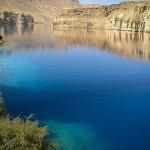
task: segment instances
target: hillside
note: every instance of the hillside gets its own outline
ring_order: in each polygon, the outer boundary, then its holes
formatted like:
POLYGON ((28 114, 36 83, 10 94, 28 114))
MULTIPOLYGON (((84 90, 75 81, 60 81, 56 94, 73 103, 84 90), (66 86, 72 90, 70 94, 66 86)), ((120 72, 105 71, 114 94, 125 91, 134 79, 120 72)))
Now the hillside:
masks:
POLYGON ((54 19, 60 12, 63 7, 71 7, 78 6, 79 4, 78 0, 0 0, 0 11, 4 11, 13 12, 18 14, 23 12, 29 14, 33 16, 35 22, 41 23, 45 22, 47 23, 51 23, 55 20, 54 19))
POLYGON ((61 15, 58 15, 54 24, 52 25, 55 27, 71 27, 92 28, 99 28, 115 30, 139 31, 143 31, 150 32, 150 1, 143 1, 138 2, 124 2, 119 4, 107 5, 98 6, 92 7, 85 7, 75 8, 63 9, 61 15))

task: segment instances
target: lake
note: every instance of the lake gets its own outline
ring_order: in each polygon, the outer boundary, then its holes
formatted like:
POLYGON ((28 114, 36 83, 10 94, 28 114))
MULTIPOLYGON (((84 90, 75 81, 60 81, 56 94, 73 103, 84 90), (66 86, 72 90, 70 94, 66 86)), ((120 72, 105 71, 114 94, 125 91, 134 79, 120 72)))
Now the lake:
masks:
POLYGON ((28 115, 31 113, 35 114, 36 118, 40 120, 42 125, 48 125, 50 132, 50 137, 59 144, 58 150, 150 150, 150 34, 146 33, 141 33, 99 30, 75 29, 52 29, 46 25, 36 25, 20 26, 0 26, 0 34, 4 36, 5 42, 0 48, 0 90, 5 100, 6 106, 8 110, 13 116, 21 115, 28 115))

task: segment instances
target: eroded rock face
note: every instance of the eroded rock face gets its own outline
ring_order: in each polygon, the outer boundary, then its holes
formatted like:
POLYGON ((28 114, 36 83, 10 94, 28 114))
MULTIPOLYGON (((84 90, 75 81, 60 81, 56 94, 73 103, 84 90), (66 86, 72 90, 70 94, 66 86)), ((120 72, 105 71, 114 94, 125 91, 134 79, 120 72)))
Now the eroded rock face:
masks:
POLYGON ((62 8, 67 7, 75 7, 80 5, 78 0, 0 0, 0 10, 2 11, 15 12, 18 14, 22 13, 23 11, 25 14, 29 14, 33 16, 34 20, 34 22, 39 23, 47 23, 51 24, 53 23, 56 16, 60 13, 62 8))
POLYGON ((63 9, 61 15, 57 16, 57 17, 53 25, 55 27, 74 27, 95 28, 101 28, 113 30, 120 30, 133 31, 150 32, 150 2, 149 2, 143 1, 145 2, 124 2, 119 4, 109 5, 103 6, 105 5, 94 7, 84 7, 72 9, 63 9))
POLYGON ((122 30, 137 31, 145 31, 145 21, 136 21, 128 19, 129 20, 117 18, 114 18, 109 20, 109 25, 108 29, 122 30))
POLYGON ((1 12, 0 15, 0 23, 2 24, 6 24, 10 23, 11 24, 15 24, 16 21, 17 23, 17 18, 16 14, 14 14, 10 12, 4 11, 5 12, 1 12))
POLYGON ((19 24, 17 23, 21 24, 25 24, 34 23, 34 18, 30 15, 26 14, 26 15, 22 13, 20 14, 12 13, 14 12, 2 11, 4 12, 0 12, 0 24, 19 24))
POLYGON ((34 23, 34 18, 30 15, 26 15, 22 13, 18 15, 18 23, 24 24, 33 23, 34 23))

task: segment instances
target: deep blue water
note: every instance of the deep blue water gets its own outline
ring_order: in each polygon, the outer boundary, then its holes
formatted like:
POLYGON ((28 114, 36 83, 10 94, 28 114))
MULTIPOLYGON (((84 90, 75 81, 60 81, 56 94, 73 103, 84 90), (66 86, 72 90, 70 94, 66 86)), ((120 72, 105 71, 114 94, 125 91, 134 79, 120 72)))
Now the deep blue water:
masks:
MULTIPOLYGON (((73 39, 71 44, 68 40, 66 45, 65 41, 60 40, 58 35, 49 28, 39 27, 42 31, 43 28, 47 31, 42 34, 46 36, 37 39, 35 35, 39 28, 35 26, 32 32, 24 32, 20 35, 17 29, 12 33, 3 33, 3 36, 7 39, 5 44, 0 47, 0 89, 5 100, 8 111, 15 116, 20 114, 27 115, 33 112, 39 120, 40 119, 42 124, 48 124, 51 132, 56 136, 61 136, 57 141, 63 138, 69 139, 70 148, 63 148, 66 150, 114 150, 150 150, 150 63, 147 59, 150 49, 149 42, 147 46, 142 40, 147 53, 142 55, 138 53, 136 55, 132 52, 130 56, 121 53, 117 53, 117 48, 113 51, 109 49, 107 45, 103 48, 99 48, 90 43, 85 36, 83 42, 73 39), (56 135, 58 134, 66 134, 64 135, 56 135), (79 140, 74 141, 75 138, 79 140), (104 144, 104 146, 98 146, 104 144)), ((61 37, 64 40, 73 38, 69 33, 66 38, 66 32, 61 31, 61 37)), ((134 50, 134 46, 127 45, 127 51, 134 50)), ((131 41, 138 44, 142 41, 131 41)), ((100 37, 98 43, 103 43, 100 37)), ((114 45, 119 43, 114 42, 114 45)))

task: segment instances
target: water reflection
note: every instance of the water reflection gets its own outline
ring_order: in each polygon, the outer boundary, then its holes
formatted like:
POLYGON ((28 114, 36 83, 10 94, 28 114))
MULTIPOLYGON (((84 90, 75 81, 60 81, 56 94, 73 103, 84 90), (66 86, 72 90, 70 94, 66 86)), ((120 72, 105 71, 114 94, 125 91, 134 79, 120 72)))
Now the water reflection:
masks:
POLYGON ((0 33, 4 36, 10 36, 17 33, 17 34, 21 35, 25 33, 32 33, 34 29, 34 25, 32 24, 21 24, 17 26, 14 24, 15 25, 10 24, 6 24, 4 25, 0 25, 0 33))
POLYGON ((106 30, 93 30, 75 29, 77 30, 70 29, 66 29, 62 30, 56 29, 58 30, 54 30, 55 35, 59 38, 59 41, 62 45, 67 47, 73 45, 79 44, 80 45, 97 48, 97 49, 101 50, 105 50, 122 56, 124 57, 128 57, 146 60, 150 60, 150 34, 146 33, 129 32, 125 32, 106 30))
POLYGON ((3 35, 8 35, 12 34, 16 32, 16 26, 12 24, 11 26, 9 25, 3 24, 5 25, 0 25, 1 32, 0 33, 3 35))
POLYGON ((32 33, 34 30, 34 25, 32 24, 22 24, 20 27, 20 32, 21 34, 28 33, 32 33))
POLYGON ((0 26, 0 34, 4 36, 5 40, 4 49, 7 49, 7 53, 8 51, 25 50, 35 50, 39 49, 42 50, 46 49, 57 50, 63 51, 68 50, 69 47, 77 45, 91 47, 95 48, 101 51, 103 50, 114 53, 123 57, 127 57, 145 60, 150 60, 150 34, 148 33, 125 32, 106 30, 102 30, 72 29, 56 29, 52 30, 49 26, 43 25, 36 25, 30 24, 32 25, 5 26, 0 26))
POLYGON ((39 50, 46 48, 57 48, 61 49, 57 46, 59 45, 53 35, 52 30, 50 30, 50 27, 46 25, 39 25, 30 24, 26 25, 21 25, 11 26, 7 25, 7 27, 5 26, 0 26, 0 35, 4 36, 5 44, 3 45, 3 49, 5 49, 5 53, 7 52, 19 50, 28 50, 28 51, 36 49, 41 49, 39 50))

